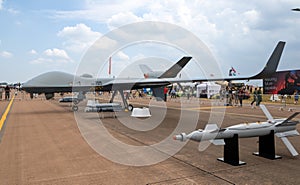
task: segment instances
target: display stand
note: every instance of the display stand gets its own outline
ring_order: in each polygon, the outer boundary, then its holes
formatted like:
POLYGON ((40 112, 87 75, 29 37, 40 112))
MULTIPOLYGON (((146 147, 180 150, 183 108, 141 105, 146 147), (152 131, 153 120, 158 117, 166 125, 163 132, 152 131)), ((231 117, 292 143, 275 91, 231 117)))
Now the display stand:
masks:
POLYGON ((247 164, 245 162, 241 161, 239 161, 239 147, 238 138, 238 134, 234 134, 234 137, 232 138, 224 139, 225 143, 224 148, 224 157, 222 158, 218 158, 218 160, 235 166, 247 164))
POLYGON ((253 154, 258 156, 263 157, 265 158, 274 160, 275 159, 279 159, 282 157, 275 154, 275 142, 274 135, 274 131, 273 129, 269 135, 261 136, 259 138, 259 150, 258 152, 254 152, 253 154))

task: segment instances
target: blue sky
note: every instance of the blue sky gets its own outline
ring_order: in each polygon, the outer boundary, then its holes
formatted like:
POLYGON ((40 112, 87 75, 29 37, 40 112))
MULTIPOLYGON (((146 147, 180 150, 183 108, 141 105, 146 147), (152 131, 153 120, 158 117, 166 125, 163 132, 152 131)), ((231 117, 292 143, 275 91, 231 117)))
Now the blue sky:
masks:
MULTIPOLYGON (((300 69, 300 42, 299 38, 300 24, 300 12, 292 12, 292 8, 300 7, 300 2, 295 0, 255 0, 248 2, 233 0, 217 0, 213 1, 205 0, 198 1, 194 0, 188 1, 179 0, 127 1, 60 0, 55 0, 0 0, 0 58, 1 66, 0 81, 15 82, 24 82, 33 77, 44 72, 55 70, 75 73, 78 65, 88 48, 99 38, 110 31, 126 24, 144 21, 160 21, 177 25, 193 33, 207 45, 226 74, 231 65, 235 67, 241 75, 251 75, 261 70, 278 41, 283 40, 287 42, 278 70, 294 69, 300 69)), ((137 49, 127 49, 120 51, 113 57, 114 67, 113 72, 117 73, 122 63, 126 65, 139 57, 146 56, 147 52, 137 49)), ((176 60, 181 55, 172 50, 169 60, 176 60)))

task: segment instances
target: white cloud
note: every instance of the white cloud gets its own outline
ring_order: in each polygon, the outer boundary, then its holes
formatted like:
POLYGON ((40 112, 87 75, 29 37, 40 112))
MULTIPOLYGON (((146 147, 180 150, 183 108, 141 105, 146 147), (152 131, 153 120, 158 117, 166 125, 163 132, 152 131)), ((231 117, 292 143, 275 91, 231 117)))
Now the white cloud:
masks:
POLYGON ((4 0, 0 0, 0 10, 4 9, 3 8, 3 6, 4 0))
POLYGON ((37 55, 38 54, 36 50, 33 49, 28 52, 28 53, 32 55, 37 55))
POLYGON ((53 63, 53 60, 44 58, 38 58, 36 59, 35 59, 29 62, 31 64, 42 64, 49 63, 53 63))
POLYGON ((117 14, 112 16, 107 22, 110 29, 116 28, 124 25, 136 22, 142 21, 143 19, 135 15, 131 12, 121 12, 117 14))
MULTIPOLYGON (((237 2, 233 0, 198 1, 164 0, 122 2, 110 1, 91 1, 87 0, 84 9, 73 11, 58 11, 54 12, 54 18, 74 20, 90 20, 107 24, 108 28, 114 28, 126 24, 141 21, 160 21, 175 24, 183 27, 195 34, 200 39, 209 46, 215 56, 225 68, 238 65, 243 61, 244 73, 241 74, 253 74, 257 70, 251 71, 253 67, 249 67, 250 62, 254 66, 263 66, 266 58, 278 40, 287 40, 289 45, 292 41, 295 46, 299 47, 299 44, 295 44, 298 39, 298 31, 300 28, 298 12, 291 12, 290 9, 298 6, 296 1, 287 1, 279 0, 275 3, 270 0, 261 1, 259 0, 237 2)), ((82 42, 74 37, 67 39, 62 33, 61 37, 66 39, 64 46, 68 49, 74 51, 82 51, 83 48, 87 48, 86 42, 82 42)), ((292 59, 297 60, 297 56, 293 55, 292 59)), ((75 28, 79 29, 77 25, 71 28, 75 28)))
POLYGON ((31 64, 45 64, 59 66, 61 64, 65 64, 70 62, 69 60, 61 58, 61 59, 45 58, 41 57, 36 59, 35 59, 29 62, 31 64))
POLYGON ((7 11, 11 14, 15 14, 13 15, 19 14, 19 11, 11 8, 7 9, 7 11))
POLYGON ((12 8, 8 8, 4 7, 4 1, 6 0, 0 0, 0 12, 1 10, 6 11, 11 14, 15 15, 19 13, 20 12, 12 8))
MULTIPOLYGON (((52 49, 47 49, 43 52, 41 56, 40 56, 36 59, 29 61, 30 64, 44 64, 56 66, 61 66, 59 65, 69 63, 74 61, 68 56, 67 52, 61 49, 54 48, 52 49)), ((38 54, 35 50, 31 50, 29 53, 33 55, 37 55, 38 54)))
POLYGON ((73 26, 64 27, 62 30, 57 33, 57 35, 65 40, 63 44, 66 49, 71 51, 73 52, 77 52, 82 53, 96 41, 102 34, 98 32, 92 31, 92 29, 84 24, 80 23, 73 26))
POLYGON ((67 53, 63 50, 55 48, 53 49, 48 49, 44 51, 44 54, 47 56, 52 57, 56 57, 66 59, 70 59, 70 58, 67 53))
POLYGON ((13 54, 7 51, 1 51, 0 54, 1 57, 5 58, 9 58, 13 57, 13 54))
POLYGON ((260 13, 258 12, 256 11, 258 10, 251 10, 244 12, 245 20, 249 22, 251 24, 253 24, 257 23, 260 17, 260 13))
POLYGON ((121 51, 120 50, 117 54, 117 57, 121 60, 128 60, 131 58, 123 52, 121 51))
POLYGON ((92 1, 88 0, 84 2, 86 3, 86 4, 84 9, 80 10, 70 11, 53 11, 52 18, 57 19, 61 19, 74 20, 78 19, 82 20, 82 19, 105 23, 111 16, 119 13, 120 12, 124 12, 134 10, 139 10, 144 8, 142 7, 147 7, 148 2, 142 1, 92 1))
POLYGON ((135 61, 143 59, 146 57, 144 54, 139 53, 131 58, 133 59, 131 60, 135 61))
POLYGON ((82 23, 78 24, 76 24, 76 25, 72 27, 73 26, 64 27, 60 32, 59 30, 58 36, 63 37, 69 39, 77 39, 85 41, 86 40, 91 38, 95 39, 95 37, 99 37, 100 33, 92 31, 91 28, 82 23))

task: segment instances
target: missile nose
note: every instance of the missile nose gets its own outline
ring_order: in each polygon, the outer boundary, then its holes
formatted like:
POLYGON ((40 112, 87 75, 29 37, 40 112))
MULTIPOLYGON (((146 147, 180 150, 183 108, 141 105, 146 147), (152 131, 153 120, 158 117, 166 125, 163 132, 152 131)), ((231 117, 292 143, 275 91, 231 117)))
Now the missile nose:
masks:
POLYGON ((186 134, 185 133, 181 133, 183 134, 175 135, 173 137, 174 140, 185 141, 187 140, 186 134))
POLYGON ((182 139, 181 135, 174 135, 173 138, 173 140, 182 140, 182 139))

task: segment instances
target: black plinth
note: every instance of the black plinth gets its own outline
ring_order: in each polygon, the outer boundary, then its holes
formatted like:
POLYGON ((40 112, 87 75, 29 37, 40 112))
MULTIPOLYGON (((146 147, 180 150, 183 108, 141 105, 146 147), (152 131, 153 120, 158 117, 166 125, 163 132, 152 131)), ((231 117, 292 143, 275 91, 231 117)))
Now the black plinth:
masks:
POLYGON ((233 138, 224 139, 225 143, 224 148, 224 157, 222 158, 218 158, 218 160, 235 166, 247 164, 245 162, 241 161, 239 161, 239 149, 238 136, 236 133, 233 138))
POLYGON ((272 130, 270 134, 264 136, 260 136, 259 139, 259 150, 258 152, 254 152, 253 154, 258 156, 263 157, 265 158, 274 160, 275 159, 279 159, 282 157, 275 154, 275 143, 274 134, 274 130, 272 130))

